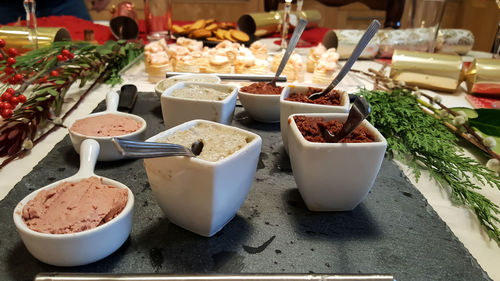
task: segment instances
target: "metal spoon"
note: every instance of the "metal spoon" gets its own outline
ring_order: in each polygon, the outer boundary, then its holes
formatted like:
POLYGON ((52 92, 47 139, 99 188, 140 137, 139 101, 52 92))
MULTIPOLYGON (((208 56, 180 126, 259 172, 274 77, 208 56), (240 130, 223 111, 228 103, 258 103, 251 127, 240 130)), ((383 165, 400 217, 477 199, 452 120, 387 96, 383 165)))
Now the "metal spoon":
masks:
POLYGON ((281 73, 284 69, 286 65, 302 34, 307 24, 307 20, 303 19, 300 19, 299 22, 295 28, 287 48, 285 52, 278 68, 275 75, 274 79, 270 82, 268 82, 268 85, 273 85, 271 86, 276 87, 276 82, 278 79, 281 73))
POLYGON ((112 138, 112 141, 116 148, 120 153, 122 155, 129 158, 152 158, 172 156, 184 156, 193 157, 197 156, 202 152, 203 146, 203 142, 200 140, 196 141, 192 144, 190 149, 181 145, 168 143, 144 142, 134 141, 116 138, 112 138))
POLYGON ((323 137, 327 142, 332 143, 336 143, 346 137, 361 124, 362 121, 370 114, 371 110, 370 106, 366 99, 362 96, 358 96, 350 110, 347 118, 343 125, 343 126, 337 134, 333 135, 325 128, 322 128, 323 137))
POLYGON ((333 80, 329 86, 319 93, 314 93, 308 97, 310 100, 314 100, 329 93, 333 89, 337 86, 350 70, 354 63, 359 57, 369 42, 377 32, 381 25, 378 20, 373 20, 368 28, 363 35, 353 51, 351 55, 340 71, 337 75, 333 80))

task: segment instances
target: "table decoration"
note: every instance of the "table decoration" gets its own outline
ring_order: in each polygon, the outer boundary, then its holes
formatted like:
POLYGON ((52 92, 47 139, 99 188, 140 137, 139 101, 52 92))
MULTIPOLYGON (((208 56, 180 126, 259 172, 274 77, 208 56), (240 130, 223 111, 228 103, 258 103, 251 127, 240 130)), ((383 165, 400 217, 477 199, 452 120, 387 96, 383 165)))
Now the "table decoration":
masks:
MULTIPOLYGON (((237 25, 239 29, 252 36, 261 37, 274 34, 280 30, 280 24, 284 15, 284 11, 272 11, 267 13, 251 13, 243 15, 238 19, 237 25)), ((307 28, 317 27, 321 19, 321 15, 319 11, 315 10, 303 10, 299 11, 292 11, 290 15, 292 20, 291 25, 294 26, 298 23, 298 19, 305 18, 308 22, 307 28)))
POLYGON ((416 87, 407 85, 403 82, 394 81, 383 74, 385 67, 378 71, 371 69, 369 73, 356 70, 352 70, 375 80, 374 91, 363 90, 359 92, 366 97, 372 108, 370 122, 384 135, 388 143, 388 151, 391 156, 407 165, 418 180, 422 169, 428 169, 431 176, 442 188, 450 188, 452 199, 471 208, 490 238, 500 244, 499 214, 500 210, 497 205, 475 190, 481 189, 480 184, 500 189, 500 147, 495 140, 500 140, 500 114, 498 110, 490 109, 490 111, 468 109, 468 114, 461 108, 457 109, 449 108, 442 104, 439 96, 432 96, 424 93, 416 87), (458 145, 459 136, 484 153, 489 160, 485 165, 471 158, 460 153, 464 149, 458 145), (477 132, 483 129, 486 133, 477 132))
POLYGON ((465 78, 467 85, 468 92, 471 93, 482 94, 490 96, 497 95, 495 96, 500 96, 500 59, 477 58, 473 62, 467 71, 465 78))
MULTIPOLYGON (((2 26, 0 29, 0 38, 3 38, 5 40, 7 48, 15 48, 21 51, 33 49, 33 44, 31 39, 30 41, 30 29, 26 27, 20 26, 2 26)), ((70 34, 66 28, 52 27, 37 27, 37 45, 40 47, 45 47, 50 46, 53 42, 64 41, 70 41, 71 39, 70 34)))
MULTIPOLYGON (((364 56, 368 58, 380 57, 383 58, 390 58, 393 54, 395 50, 402 50, 427 52, 432 44, 429 43, 429 29, 423 28, 415 28, 411 29, 385 30, 380 30, 375 37, 370 43, 369 47, 365 52, 364 56)), ((440 29, 437 36, 435 52, 440 52, 464 55, 471 50, 474 44, 474 37, 471 31, 463 29, 440 29)), ((363 30, 345 29, 331 30, 325 33, 322 42, 328 48, 337 48, 342 59, 348 57, 363 34, 363 30)))
POLYGON ((396 50, 392 57, 392 61, 390 75, 394 80, 403 81, 409 85, 440 91, 454 92, 461 82, 463 78, 463 65, 462 58, 457 55, 438 54, 423 52, 417 52, 402 50, 396 50))
MULTIPOLYGON (((79 103, 92 88, 99 83, 118 84, 121 80, 118 72, 130 62, 142 53, 142 44, 110 41, 103 45, 94 45, 84 42, 57 42, 48 47, 29 52, 22 56, 15 57, 17 50, 10 48, 6 53, 1 51, 4 58, 10 57, 0 63, 0 79, 3 83, 0 87, 2 102, 2 109, 0 113, 3 119, 0 125, 0 157, 6 157, 0 164, 0 169, 16 158, 21 157, 51 132, 61 127, 62 121, 77 107, 79 103), (79 81, 78 88, 84 87, 88 82, 92 82, 91 86, 80 95, 78 102, 66 112, 61 112, 65 96, 70 86, 79 81)), ((3 47, 3 40, 0 40, 0 46, 3 47)))

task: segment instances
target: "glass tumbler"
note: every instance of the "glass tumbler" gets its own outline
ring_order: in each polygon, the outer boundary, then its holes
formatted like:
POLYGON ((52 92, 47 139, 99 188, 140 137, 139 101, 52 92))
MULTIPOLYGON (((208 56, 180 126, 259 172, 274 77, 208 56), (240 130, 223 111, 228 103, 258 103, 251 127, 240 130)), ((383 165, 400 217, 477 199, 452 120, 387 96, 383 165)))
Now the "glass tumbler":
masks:
POLYGON ((147 32, 147 37, 148 41, 154 41, 162 39, 169 40, 170 38, 170 32, 172 24, 172 0, 144 0, 145 19, 147 32))
POLYGON ((411 0, 410 3, 409 17, 407 20, 407 26, 411 28, 415 28, 422 37, 421 39, 427 42, 428 48, 427 47, 428 52, 434 52, 439 28, 445 10, 446 0, 411 0))

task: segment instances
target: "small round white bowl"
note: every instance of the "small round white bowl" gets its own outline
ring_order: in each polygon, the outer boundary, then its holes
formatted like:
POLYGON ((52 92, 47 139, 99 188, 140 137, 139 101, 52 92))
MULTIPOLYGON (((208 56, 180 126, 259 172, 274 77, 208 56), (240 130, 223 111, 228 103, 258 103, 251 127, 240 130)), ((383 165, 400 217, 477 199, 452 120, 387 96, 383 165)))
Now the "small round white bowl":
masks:
MULTIPOLYGON (((74 121, 75 122, 86 118, 109 114, 117 115, 131 118, 142 124, 140 129, 131 133, 117 136, 113 136, 123 139, 135 140, 140 141, 144 140, 147 124, 145 120, 137 115, 124 113, 117 111, 119 99, 118 93, 112 91, 107 94, 106 103, 107 108, 106 111, 90 114, 74 121)), ((111 140, 114 137, 109 137, 89 136, 74 132, 70 129, 73 124, 71 124, 68 128, 71 141, 76 152, 79 153, 82 142, 86 139, 92 139, 98 142, 100 146, 100 151, 97 161, 111 161, 124 159, 124 156, 118 152, 111 140)))
POLYGON ((342 91, 341 94, 341 105, 337 106, 331 105, 326 105, 306 103, 290 101, 285 100, 292 93, 306 93, 311 86, 295 85, 288 85, 282 92, 280 99, 280 128, 284 147, 287 153, 288 151, 287 133, 288 123, 288 117, 293 114, 304 113, 343 113, 348 112, 350 104, 349 101, 349 97, 347 93, 342 91))
POLYGON ((288 117, 288 143, 290 160, 294 177, 300 193, 308 209, 312 211, 346 211, 354 209, 365 198, 372 187, 376 178, 384 157, 387 145, 387 141, 377 129, 365 119, 360 126, 366 127, 376 138, 377 142, 361 143, 319 143, 307 141, 302 135, 295 122, 294 116, 323 117, 325 121, 336 120, 343 123, 347 118, 348 113, 311 113, 309 114, 294 114, 288 117))
POLYGON ((116 181, 102 177, 104 184, 111 185, 118 188, 126 189, 128 192, 128 200, 124 209, 114 218, 108 222, 95 228, 76 233, 60 234, 55 234, 41 233, 30 229, 26 224, 22 218, 22 211, 24 206, 31 200, 42 190, 49 189, 55 187, 63 182, 74 182, 94 176, 94 169, 99 149, 99 144, 93 140, 87 140, 83 142, 80 155, 80 169, 75 175, 48 185, 37 190, 31 193, 18 203, 14 210, 13 215, 14 222, 18 232, 24 244, 28 250, 34 257, 43 262, 51 265, 60 266, 78 266, 88 264, 99 260, 111 254, 115 251, 125 242, 131 231, 134 200, 133 194, 128 187, 116 181))
POLYGON ((263 140, 256 134, 238 128, 203 120, 192 120, 162 132, 148 139, 147 142, 155 142, 178 131, 183 131, 195 126, 200 123, 207 123, 220 127, 226 127, 245 135, 248 140, 246 146, 225 158, 215 162, 207 161, 202 159, 178 156, 172 157, 150 158, 144 160, 144 165, 153 194, 158 204, 168 219, 173 223, 197 234, 208 237, 212 236, 220 230, 234 217, 246 198, 252 185, 256 170, 263 140))
POLYGON ((168 129, 188 121, 196 119, 200 119, 217 122, 223 124, 230 124, 233 118, 238 90, 237 86, 231 85, 226 85, 209 83, 191 82, 179 82, 165 91, 161 97, 161 102, 162 114, 165 126, 168 129), (205 88, 211 88, 217 90, 231 92, 225 99, 220 101, 214 100, 199 100, 172 96, 172 94, 175 90, 190 86, 191 85, 196 85, 205 88))
MULTIPOLYGON (((254 119, 260 122, 267 123, 275 123, 280 121, 280 94, 275 95, 273 94, 257 94, 241 91, 241 87, 238 92, 238 96, 241 103, 247 113, 254 119)), ((282 92, 286 89, 284 86, 282 92)))
POLYGON ((213 74, 181 74, 183 75, 178 75, 163 79, 157 83, 155 87, 155 91, 159 98, 168 88, 169 88, 174 85, 178 82, 197 82, 210 83, 219 84, 222 80, 217 76, 213 74), (160 85, 165 81, 175 81, 177 82, 165 88, 160 85))

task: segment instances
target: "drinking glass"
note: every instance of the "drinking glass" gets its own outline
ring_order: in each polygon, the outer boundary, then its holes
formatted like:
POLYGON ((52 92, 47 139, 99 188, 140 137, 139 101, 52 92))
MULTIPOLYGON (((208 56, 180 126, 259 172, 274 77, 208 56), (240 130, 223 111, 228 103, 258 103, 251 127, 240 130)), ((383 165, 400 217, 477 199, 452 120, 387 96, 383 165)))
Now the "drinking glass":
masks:
POLYGON ((428 52, 434 52, 439 28, 445 10, 446 0, 413 0, 409 3, 410 5, 410 16, 406 25, 411 28, 419 29, 419 34, 422 34, 423 38, 422 39, 427 42, 428 46, 428 52))
POLYGON ((283 13, 281 29, 281 47, 280 45, 281 50, 286 50, 286 49, 288 45, 288 32, 290 20, 290 14, 291 10, 292 0, 285 0, 284 13, 283 13))
POLYGON ((147 40, 152 41, 163 39, 170 39, 171 22, 172 8, 172 0, 144 0, 145 17, 147 33, 147 40))

